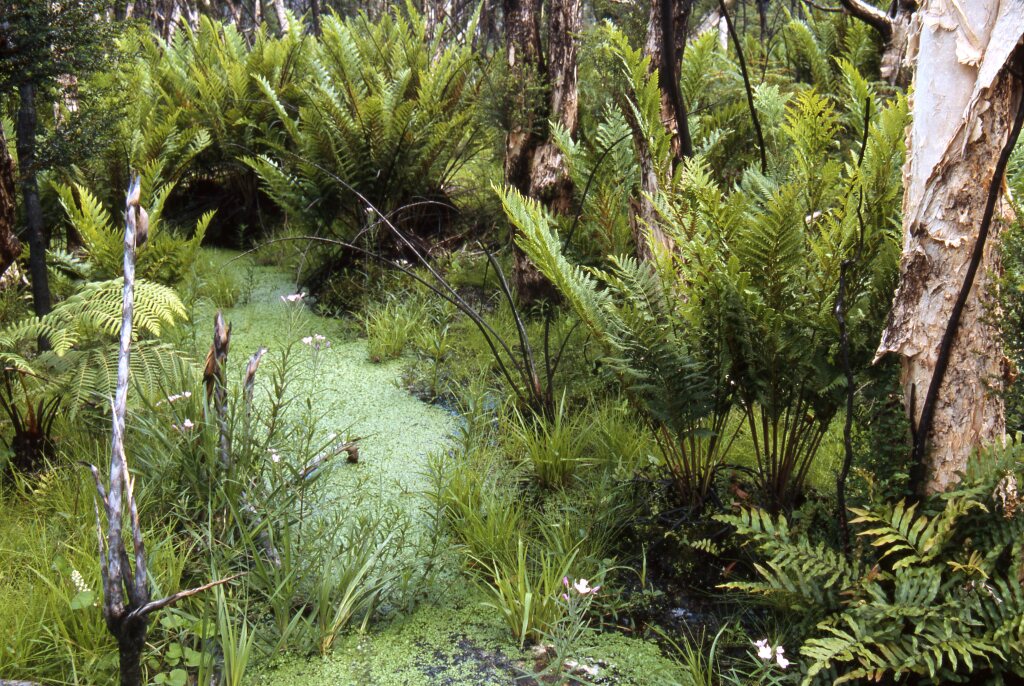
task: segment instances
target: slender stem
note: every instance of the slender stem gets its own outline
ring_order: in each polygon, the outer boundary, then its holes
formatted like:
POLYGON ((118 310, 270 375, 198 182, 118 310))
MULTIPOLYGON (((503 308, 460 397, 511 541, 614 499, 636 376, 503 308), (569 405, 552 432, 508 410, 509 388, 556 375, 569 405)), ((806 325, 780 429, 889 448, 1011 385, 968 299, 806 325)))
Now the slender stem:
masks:
POLYGON ((753 99, 753 93, 740 40, 726 7, 724 0, 719 0, 720 12, 726 23, 728 31, 736 51, 741 73, 743 79, 748 105, 758 141, 761 165, 761 174, 767 174, 766 146, 757 111, 753 99))

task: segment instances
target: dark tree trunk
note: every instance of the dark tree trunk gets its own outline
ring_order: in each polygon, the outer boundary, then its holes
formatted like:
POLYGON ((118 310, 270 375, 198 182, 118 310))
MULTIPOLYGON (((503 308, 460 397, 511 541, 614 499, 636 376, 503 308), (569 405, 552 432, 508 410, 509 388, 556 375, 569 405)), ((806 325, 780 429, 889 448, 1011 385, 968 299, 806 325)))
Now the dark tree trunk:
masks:
MULTIPOLYGON (((551 0, 548 16, 548 47, 546 64, 540 44, 539 0, 505 0, 505 16, 507 39, 507 58, 512 82, 520 86, 516 91, 518 120, 507 138, 505 169, 507 182, 525 195, 538 199, 554 213, 565 214, 572 210, 573 188, 564 157, 547 128, 547 119, 552 118, 574 137, 578 128, 577 38, 582 22, 580 0, 551 0), (546 97, 539 101, 530 98, 537 85, 543 86, 546 97)), ((555 290, 513 241, 513 284, 520 301, 526 305, 556 297, 555 290)))
POLYGON ((512 102, 513 121, 506 140, 504 171, 506 182, 524 194, 529 194, 529 185, 531 161, 539 139, 536 129, 545 116, 531 99, 533 93, 541 83, 542 70, 538 18, 540 7, 539 0, 503 0, 506 40, 506 53, 509 81, 513 85, 512 102))
MULTIPOLYGON (((553 0, 549 12, 547 79, 550 90, 549 107, 550 117, 575 138, 578 128, 577 47, 577 35, 581 27, 581 0, 553 0)), ((546 140, 540 143, 531 161, 529 194, 540 200, 555 213, 565 214, 571 211, 573 199, 573 185, 568 173, 565 160, 553 137, 549 135, 546 140)))
POLYGON ((680 87, 680 66, 690 12, 692 7, 692 0, 651 0, 645 43, 645 54, 650 57, 650 68, 658 71, 658 79, 661 92, 662 122, 672 134, 672 152, 676 162, 693 154, 691 137, 688 126, 687 114, 680 87))
MULTIPOLYGON (((506 139, 504 173, 506 182, 525 195, 530 195, 532 171, 536 153, 543 140, 540 131, 548 114, 545 103, 536 101, 537 89, 545 85, 539 26, 540 0, 503 0, 506 38, 506 56, 509 80, 514 89, 512 96, 513 121, 506 139)), ((548 289, 546 280, 515 243, 514 235, 509 235, 513 253, 512 280, 514 289, 521 303, 528 305, 542 297, 548 289)))
MULTIPOLYGON (((693 155, 692 142, 688 126, 687 114, 680 87, 680 64, 685 43, 692 0, 650 0, 645 48, 645 53, 650 59, 650 71, 657 70, 659 88, 661 92, 661 120, 672 136, 671 146, 673 167, 684 158, 693 155)), ((657 213, 651 200, 659 191, 657 164, 639 121, 627 112, 638 157, 641 179, 640 196, 631 202, 630 222, 637 248, 638 257, 648 260, 652 255, 651 241, 672 249, 672 241, 659 227, 657 213)))
POLYGON ((148 621, 146 615, 136 619, 126 619, 109 628, 115 635, 118 641, 119 657, 120 686, 142 686, 143 682, 142 666, 141 662, 147 634, 147 627, 148 621))
POLYGON ((756 0, 757 9, 759 18, 759 37, 762 45, 765 43, 768 31, 768 8, 769 0, 756 0))
POLYGON ((320 0, 310 0, 310 11, 312 26, 311 26, 313 34, 317 36, 321 35, 321 11, 320 0))
POLYGON ((15 231, 16 204, 15 197, 15 175, 14 164, 8 152, 7 142, 0 127, 0 277, 21 253, 21 245, 17 238, 15 231))
POLYGON ((45 228, 39 195, 35 155, 37 123, 35 99, 35 88, 33 84, 23 84, 19 89, 19 108, 16 129, 16 144, 20 171, 22 192, 30 252, 29 258, 34 310, 38 317, 50 312, 51 305, 46 258, 49 236, 45 228))

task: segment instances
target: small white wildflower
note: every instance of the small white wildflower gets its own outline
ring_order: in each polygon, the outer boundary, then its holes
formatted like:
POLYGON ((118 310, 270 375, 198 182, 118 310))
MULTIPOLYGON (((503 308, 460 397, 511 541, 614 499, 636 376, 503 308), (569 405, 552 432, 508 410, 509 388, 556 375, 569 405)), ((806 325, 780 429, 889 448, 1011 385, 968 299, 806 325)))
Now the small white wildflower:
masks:
POLYGON ((305 296, 305 294, 300 292, 301 293, 296 293, 285 296, 285 295, 280 296, 282 302, 289 303, 294 303, 301 302, 305 296))
POLYGON ((754 644, 757 648, 757 656, 764 661, 771 660, 773 656, 773 652, 771 647, 768 643, 768 639, 764 639, 754 642, 754 644))
POLYGON ((578 579, 573 585, 574 589, 581 595, 595 594, 600 590, 600 586, 591 587, 587 579, 578 579))
POLYGON ((86 593, 91 592, 91 590, 85 581, 81 573, 75 568, 71 573, 71 581, 78 593, 86 593))
POLYGON ((785 669, 789 666, 790 662, 787 658, 784 657, 784 649, 781 645, 776 648, 775 658, 780 668, 785 669))
POLYGON ((192 429, 196 425, 188 418, 186 418, 181 425, 172 424, 172 428, 178 431, 187 431, 192 429))
POLYGON ((313 337, 312 336, 302 337, 301 342, 306 345, 312 345, 313 341, 313 337))
POLYGON ((271 459, 274 463, 279 463, 281 458, 279 454, 275 451, 271 451, 270 455, 271 459))

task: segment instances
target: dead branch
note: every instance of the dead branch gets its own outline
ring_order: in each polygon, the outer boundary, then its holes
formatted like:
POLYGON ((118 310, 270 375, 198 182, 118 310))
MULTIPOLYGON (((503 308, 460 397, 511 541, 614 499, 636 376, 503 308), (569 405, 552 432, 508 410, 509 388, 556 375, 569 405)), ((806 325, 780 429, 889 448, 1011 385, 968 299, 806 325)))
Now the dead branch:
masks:
POLYGON ((299 471, 297 481, 302 481, 310 478, 326 463, 331 459, 343 452, 347 454, 346 460, 351 463, 358 463, 358 442, 362 437, 357 437, 352 439, 337 443, 329 447, 313 458, 304 466, 299 471))
POLYGON ((97 494, 95 509, 103 595, 103 614, 108 629, 118 643, 121 686, 142 686, 141 658, 146 642, 149 614, 180 600, 230 580, 224 579, 156 601, 150 600, 145 548, 134 490, 134 480, 129 471, 124 443, 127 396, 130 379, 130 355, 133 321, 136 249, 144 243, 148 225, 148 216, 140 205, 141 187, 140 177, 136 175, 131 181, 126 200, 126 227, 124 241, 122 318, 119 342, 117 383, 112 405, 112 434, 109 477, 106 487, 96 466, 82 463, 92 474, 97 494), (126 503, 131 531, 133 558, 129 557, 124 538, 124 510, 126 503), (100 508, 101 503, 106 520, 105 536, 100 508))

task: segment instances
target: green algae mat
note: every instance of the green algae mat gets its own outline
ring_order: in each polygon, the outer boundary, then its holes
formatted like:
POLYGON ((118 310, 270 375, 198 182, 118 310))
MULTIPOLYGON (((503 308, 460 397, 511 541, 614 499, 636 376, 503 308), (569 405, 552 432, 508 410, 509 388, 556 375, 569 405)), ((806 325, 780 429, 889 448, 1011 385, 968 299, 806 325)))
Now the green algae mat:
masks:
MULTIPOLYGON (((402 363, 374 364, 368 360, 365 342, 356 336, 352 325, 313 314, 304 300, 286 297, 297 291, 286 273, 279 268, 254 266, 240 268, 237 261, 228 266, 246 280, 244 303, 223 311, 226 320, 232 324, 231 367, 241 370, 250 354, 262 345, 269 348, 260 372, 273 366, 274 356, 293 355, 295 382, 310 399, 312 414, 321 430, 360 436, 360 464, 334 468, 324 486, 329 500, 341 507, 357 488, 362 506, 397 506, 414 516, 423 506, 428 454, 444 449, 459 420, 448 411, 416 399, 400 387, 402 363)), ((280 656, 251 668, 249 683, 265 686, 359 686, 515 684, 535 683, 528 676, 533 663, 529 650, 521 650, 510 637, 504 624, 470 581, 453 569, 438 575, 424 601, 407 612, 394 611, 364 631, 352 631, 341 638, 326 656, 280 656)), ((672 684, 673 664, 661 656, 657 645, 616 634, 594 636, 587 658, 600 669, 594 684, 672 684)), ((193 313, 197 349, 202 349, 213 311, 202 306, 193 313)), ((210 251, 213 262, 223 265, 231 255, 210 251)))

